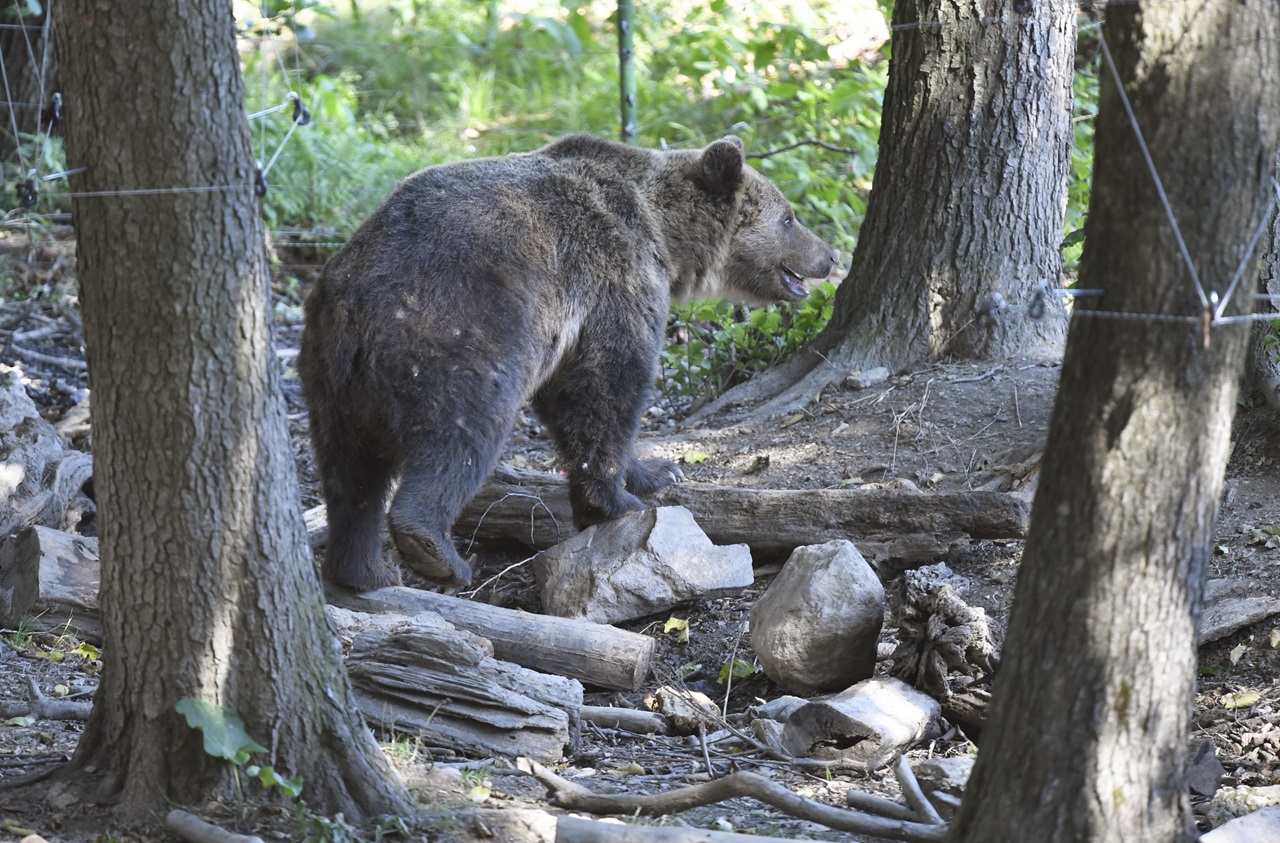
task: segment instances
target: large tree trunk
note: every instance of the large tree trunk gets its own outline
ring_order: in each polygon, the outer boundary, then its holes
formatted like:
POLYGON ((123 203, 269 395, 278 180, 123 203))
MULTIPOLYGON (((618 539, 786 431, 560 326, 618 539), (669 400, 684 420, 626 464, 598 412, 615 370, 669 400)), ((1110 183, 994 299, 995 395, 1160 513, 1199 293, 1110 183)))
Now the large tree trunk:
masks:
MULTIPOLYGON (((1247 323, 1215 325, 1206 348, 1198 320, 1203 309, 1117 93, 1105 68, 1096 133, 1096 166, 1080 283, 1105 290, 1101 301, 1082 304, 1071 325, 1060 387, 995 695, 978 762, 955 827, 954 841, 1192 841, 1185 778, 1187 730, 1195 678, 1197 625, 1243 356, 1250 332, 1247 323), (1175 315, 1184 321, 1107 318, 1104 312, 1175 315)), ((1189 250, 1208 289, 1224 293, 1266 206, 1279 126, 1275 94, 1280 82, 1280 11, 1275 0, 1208 0, 1202 3, 1148 3, 1111 7, 1105 33, 1189 250)), ((1244 310, 1255 279, 1248 272, 1235 297, 1244 310)))
POLYGON ((0 163, 36 167, 39 163, 30 159, 21 162, 15 155, 22 137, 49 131, 52 117, 52 97, 57 88, 56 65, 48 13, 37 16, 10 14, 17 10, 26 8, 26 3, 19 0, 0 2, 0 22, 7 26, 0 30, 0 60, 3 64, 8 88, 0 93, 9 104, 0 108, 3 118, 0 122, 0 163), (16 126, 18 137, 13 134, 16 126))
POLYGON ((97 797, 118 799, 123 816, 138 820, 169 806, 226 793, 231 780, 228 763, 210 757, 173 707, 184 696, 214 701, 243 717, 250 735, 269 748, 269 757, 254 760, 305 779, 304 797, 311 807, 356 818, 411 808, 407 794, 389 781, 387 763, 359 717, 322 604, 321 588, 308 550, 267 319, 263 226, 253 189, 254 171, 229 2, 60 0, 53 6, 65 84, 68 158, 87 172, 72 178, 84 323, 94 400, 95 489, 99 505, 104 676, 73 766, 99 777, 97 797))
POLYGON ((870 198, 849 274, 837 292, 834 317, 812 346, 797 353, 786 364, 726 394, 712 409, 767 400, 752 415, 777 415, 807 403, 827 384, 853 370, 882 366, 897 370, 926 359, 950 355, 967 358, 1043 357, 1060 353, 1065 321, 1060 297, 1061 245, 1070 149, 1076 5, 1062 2, 1026 4, 1025 15, 1013 5, 982 0, 899 0, 894 6, 892 56, 884 102, 879 156, 870 198), (1042 318, 1029 318, 1028 312, 1038 295, 1045 308, 1042 318))

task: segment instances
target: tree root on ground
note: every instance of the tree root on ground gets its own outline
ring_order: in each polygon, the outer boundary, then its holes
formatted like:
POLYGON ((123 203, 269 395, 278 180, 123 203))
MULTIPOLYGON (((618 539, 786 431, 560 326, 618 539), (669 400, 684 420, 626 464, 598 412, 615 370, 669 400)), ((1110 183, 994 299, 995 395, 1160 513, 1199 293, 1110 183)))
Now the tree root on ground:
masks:
POLYGON ((740 797, 750 797, 801 819, 822 824, 837 830, 869 834, 910 843, 943 843, 949 828, 943 824, 931 824, 893 819, 838 808, 798 796, 787 788, 759 774, 740 772, 709 782, 651 795, 597 794, 567 780, 535 761, 522 757, 516 764, 536 778, 547 788, 550 799, 559 807, 599 814, 638 814, 648 816, 661 816, 740 797))

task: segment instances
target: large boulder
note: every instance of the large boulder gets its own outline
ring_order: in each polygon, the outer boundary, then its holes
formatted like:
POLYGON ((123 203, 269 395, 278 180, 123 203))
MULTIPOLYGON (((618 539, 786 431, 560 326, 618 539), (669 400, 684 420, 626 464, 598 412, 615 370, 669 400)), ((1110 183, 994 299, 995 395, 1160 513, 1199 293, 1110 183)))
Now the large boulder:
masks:
POLYGON ((796 548, 780 573, 751 610, 750 643, 766 674, 781 686, 799 695, 841 690, 871 676, 877 659, 877 639, 883 623, 885 592, 876 573, 850 541, 840 540, 796 548))

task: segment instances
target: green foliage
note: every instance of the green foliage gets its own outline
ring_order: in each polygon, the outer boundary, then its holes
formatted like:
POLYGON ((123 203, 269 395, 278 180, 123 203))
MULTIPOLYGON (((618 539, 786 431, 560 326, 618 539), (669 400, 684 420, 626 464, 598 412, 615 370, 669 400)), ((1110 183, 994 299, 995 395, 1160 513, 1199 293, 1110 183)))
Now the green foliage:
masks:
POLYGON ((719 684, 725 684, 731 680, 738 680, 747 678, 758 672, 760 668, 753 663, 739 659, 734 659, 722 666, 717 679, 719 684))
POLYGON ((1098 105, 1098 85, 1096 62, 1082 70, 1077 70, 1074 76, 1073 97, 1073 139, 1068 177, 1068 200, 1064 222, 1065 237, 1062 244, 1064 271, 1068 278, 1074 279, 1084 245, 1084 223, 1087 215, 1093 166, 1094 126, 1098 105))
POLYGON ((778 363, 815 337, 830 318, 834 308, 835 285, 825 282, 814 286, 805 300, 793 305, 774 305, 753 309, 739 308, 720 300, 696 302, 674 307, 668 323, 669 344, 662 354, 662 384, 666 391, 685 396, 716 395, 753 374, 778 363))
POLYGON ((287 796, 293 798, 300 794, 303 782, 301 777, 286 779, 279 776, 272 767, 247 764, 252 753, 268 751, 248 735, 240 718, 216 703, 196 698, 185 698, 175 703, 175 710, 184 717, 190 727, 200 730, 203 735, 203 748, 206 754, 229 761, 237 771, 236 781, 239 786, 238 770, 243 769, 247 775, 258 780, 265 789, 276 785, 287 796))

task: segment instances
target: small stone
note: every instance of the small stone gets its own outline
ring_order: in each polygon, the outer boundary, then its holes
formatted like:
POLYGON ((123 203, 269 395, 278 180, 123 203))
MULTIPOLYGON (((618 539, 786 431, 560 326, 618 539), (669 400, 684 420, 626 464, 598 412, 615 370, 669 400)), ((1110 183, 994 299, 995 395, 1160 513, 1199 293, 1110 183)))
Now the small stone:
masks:
POLYGON ((891 375, 890 371, 884 367, 876 367, 866 370, 852 372, 844 378, 844 386, 857 390, 866 389, 887 382, 891 375))
POLYGON ((962 795, 975 762, 974 757, 959 756, 929 758, 912 765, 914 773, 924 793, 945 820, 954 818, 956 800, 962 795), (937 798, 939 794, 949 798, 937 798))
POLYGON ((781 722, 786 721, 795 710, 809 702, 805 699, 797 696, 785 695, 753 708, 753 713, 760 718, 781 722))
POLYGON ((1211 740, 1202 740, 1191 749, 1187 778, 1191 792, 1203 796, 1211 796, 1216 793, 1226 770, 1217 757, 1215 746, 1211 740))

